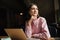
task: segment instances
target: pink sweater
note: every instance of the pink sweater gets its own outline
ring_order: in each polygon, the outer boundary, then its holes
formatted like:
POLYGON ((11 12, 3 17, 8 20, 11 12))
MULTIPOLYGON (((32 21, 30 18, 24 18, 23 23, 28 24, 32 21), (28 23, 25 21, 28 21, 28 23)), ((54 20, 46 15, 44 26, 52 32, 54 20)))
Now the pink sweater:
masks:
POLYGON ((45 18, 41 17, 39 17, 39 18, 32 21, 31 26, 30 26, 26 24, 25 33, 28 38, 32 38, 30 37, 34 34, 36 34, 37 37, 41 38, 41 36, 44 36, 50 38, 50 34, 48 28, 45 18))

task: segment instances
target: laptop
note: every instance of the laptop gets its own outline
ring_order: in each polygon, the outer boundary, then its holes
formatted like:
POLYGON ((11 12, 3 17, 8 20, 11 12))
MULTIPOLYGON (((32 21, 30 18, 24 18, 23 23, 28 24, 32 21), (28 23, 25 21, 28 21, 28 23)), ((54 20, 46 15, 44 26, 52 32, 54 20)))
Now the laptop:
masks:
POLYGON ((12 38, 12 40, 27 40, 27 38, 24 32, 23 33, 23 29, 4 29, 8 36, 12 38))

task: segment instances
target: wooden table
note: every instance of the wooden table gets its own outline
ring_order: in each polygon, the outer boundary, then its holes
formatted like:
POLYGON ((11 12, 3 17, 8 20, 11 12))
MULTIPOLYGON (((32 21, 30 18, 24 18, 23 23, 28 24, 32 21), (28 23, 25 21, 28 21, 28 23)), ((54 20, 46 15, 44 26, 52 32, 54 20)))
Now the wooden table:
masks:
MULTIPOLYGON (((52 38, 49 38, 49 40, 60 40, 60 38, 59 37, 52 37, 52 38)), ((1 38, 7 38, 8 36, 0 36, 0 40, 1 38)), ((37 39, 32 38, 27 40, 37 40, 37 39)), ((39 39, 38 40, 39 40, 39 39)))

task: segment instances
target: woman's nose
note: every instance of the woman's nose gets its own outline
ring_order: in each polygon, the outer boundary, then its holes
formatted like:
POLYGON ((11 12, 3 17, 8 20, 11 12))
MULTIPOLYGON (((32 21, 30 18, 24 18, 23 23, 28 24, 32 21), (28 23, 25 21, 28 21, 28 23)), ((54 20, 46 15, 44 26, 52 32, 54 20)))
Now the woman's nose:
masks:
POLYGON ((35 8, 34 12, 38 11, 36 10, 35 8))

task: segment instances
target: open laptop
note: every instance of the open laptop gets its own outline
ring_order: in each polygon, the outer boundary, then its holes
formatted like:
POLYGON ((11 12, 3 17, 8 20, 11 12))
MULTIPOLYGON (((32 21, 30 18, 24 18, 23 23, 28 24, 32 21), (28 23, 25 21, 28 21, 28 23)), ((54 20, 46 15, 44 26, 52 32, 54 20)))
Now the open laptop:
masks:
POLYGON ((27 38, 25 34, 22 29, 4 29, 5 31, 8 35, 8 36, 12 38, 12 40, 27 40, 27 38))
POLYGON ((12 40, 39 40, 41 39, 31 38, 27 38, 25 34, 22 29, 4 29, 5 31, 8 35, 8 36, 12 38, 12 40))

